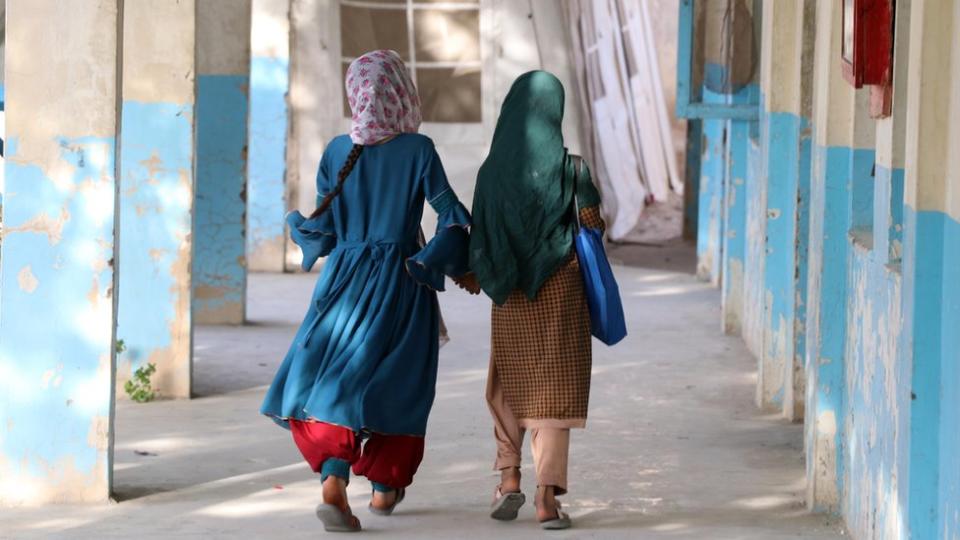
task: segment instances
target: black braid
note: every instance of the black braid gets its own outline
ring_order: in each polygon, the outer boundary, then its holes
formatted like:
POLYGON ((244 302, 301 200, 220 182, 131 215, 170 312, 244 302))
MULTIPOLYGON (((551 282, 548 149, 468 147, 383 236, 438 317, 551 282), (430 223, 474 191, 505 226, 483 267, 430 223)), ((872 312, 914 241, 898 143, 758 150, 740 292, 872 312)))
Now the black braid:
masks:
POLYGON ((337 196, 342 192, 343 186, 347 178, 354 167, 365 145, 358 144, 354 144, 343 166, 339 171, 337 184, 333 190, 324 197, 320 204, 310 216, 310 220, 323 214, 329 207, 337 196))

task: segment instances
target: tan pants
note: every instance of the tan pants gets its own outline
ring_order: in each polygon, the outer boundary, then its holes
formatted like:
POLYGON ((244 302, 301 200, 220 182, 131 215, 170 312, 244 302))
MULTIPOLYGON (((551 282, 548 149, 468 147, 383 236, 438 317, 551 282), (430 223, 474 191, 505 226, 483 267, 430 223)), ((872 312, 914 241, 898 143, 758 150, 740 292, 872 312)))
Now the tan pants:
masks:
MULTIPOLYGON (((538 485, 543 486, 554 486, 556 496, 567 492, 567 476, 570 430, 566 428, 544 427, 531 428, 531 446, 538 485)), ((514 416, 504 396, 495 367, 491 361, 487 389, 487 400, 494 423, 494 430, 497 443, 497 457, 493 469, 500 470, 512 467, 520 467, 523 441, 525 430, 514 416)))

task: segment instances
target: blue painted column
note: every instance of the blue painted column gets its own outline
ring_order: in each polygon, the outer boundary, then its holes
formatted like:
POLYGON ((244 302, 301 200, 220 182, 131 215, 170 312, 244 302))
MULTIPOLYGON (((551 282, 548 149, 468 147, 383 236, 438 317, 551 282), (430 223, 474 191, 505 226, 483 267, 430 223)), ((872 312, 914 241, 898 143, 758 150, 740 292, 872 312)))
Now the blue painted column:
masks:
MULTIPOLYGON (((947 275, 952 275, 955 283, 957 266, 947 267, 948 262, 960 263, 960 225, 943 212, 935 210, 916 210, 909 203, 905 210, 905 240, 903 258, 903 291, 905 356, 912 361, 911 386, 909 472, 909 526, 912 538, 935 538, 941 530, 946 501, 941 501, 941 478, 948 464, 958 465, 958 458, 942 452, 947 448, 957 452, 956 424, 945 426, 945 418, 960 419, 956 413, 945 408, 943 404, 960 405, 957 378, 949 379, 944 375, 958 375, 956 353, 959 343, 956 337, 958 326, 946 327, 945 322, 960 324, 957 308, 960 298, 955 287, 946 286, 947 275)), ((952 506, 957 507, 960 501, 954 500, 952 506)))
MULTIPOLYGON (((722 119, 703 119, 702 123, 703 129, 703 140, 701 152, 697 228, 697 275, 701 280, 708 281, 716 285, 720 285, 723 229, 723 209, 724 177, 726 172, 725 157, 725 134, 727 127, 727 121, 722 119)), ((703 103, 726 103, 726 96, 703 87, 703 103)), ((708 65, 708 69, 723 69, 718 66, 708 65)))
POLYGON ((0 505, 106 501, 110 492, 112 459, 113 373, 115 314, 115 176, 118 112, 117 80, 118 2, 62 2, 55 0, 7 0, 6 5, 6 102, 11 105, 5 121, 8 138, 3 201, 4 238, 0 250, 0 427, 0 505))
POLYGON ((762 180, 765 184, 766 196, 763 207, 765 224, 764 241, 762 347, 758 364, 757 402, 761 407, 781 411, 786 418, 796 420, 803 417, 804 391, 803 361, 797 356, 798 334, 803 324, 796 318, 803 304, 805 282, 797 277, 805 271, 807 204, 804 194, 807 190, 809 147, 809 122, 803 113, 809 114, 810 85, 802 76, 810 72, 813 63, 814 9, 810 1, 766 4, 763 11, 763 61, 760 73, 764 114, 761 123, 762 180))
POLYGON ((289 88, 289 0, 253 0, 253 15, 251 23, 250 99, 247 228, 247 256, 250 271, 283 271, 286 247, 284 217, 286 210, 286 144, 288 132, 288 114, 287 95, 289 88))
POLYGON ((816 511, 839 512, 844 486, 843 451, 845 444, 844 432, 846 419, 846 378, 844 360, 847 336, 847 290, 850 249, 849 233, 850 219, 849 189, 852 158, 850 147, 853 117, 854 91, 843 78, 840 51, 841 4, 827 0, 820 0, 817 5, 817 18, 812 105, 813 115, 809 201, 809 226, 805 315, 805 454, 808 507, 816 511))
POLYGON ((196 37, 197 51, 196 160, 193 280, 193 314, 195 322, 202 324, 242 324, 245 318, 247 267, 246 258, 247 142, 250 54, 250 0, 205 0, 197 3, 196 37))
POLYGON ((125 273, 119 284, 117 337, 125 344, 117 359, 117 393, 124 398, 123 384, 139 369, 152 363, 157 369, 150 382, 159 397, 188 398, 191 392, 192 329, 190 307, 194 169, 194 78, 183 74, 194 74, 194 1, 184 0, 178 2, 127 2, 124 11, 123 99, 121 136, 119 221, 121 230, 118 260, 125 273), (163 31, 156 31, 157 20, 165 21, 163 31))
POLYGON ((796 261, 797 205, 799 166, 799 151, 800 117, 793 113, 767 110, 761 126, 767 186, 766 219, 766 257, 764 279, 765 318, 764 323, 764 351, 759 366, 758 402, 762 407, 782 408, 784 404, 785 370, 794 352, 794 316, 795 304, 794 285, 796 261))
MULTIPOLYGON (((729 120, 726 127, 727 132, 725 155, 723 226, 725 233, 722 239, 722 302, 723 324, 725 333, 739 335, 742 331, 744 312, 744 276, 747 235, 747 178, 749 163, 748 158, 751 141, 751 132, 756 130, 756 120, 729 120)), ((758 106, 759 90, 756 84, 750 84, 728 97, 729 102, 735 104, 753 104, 758 106)))
POLYGON ((807 310, 807 405, 811 419, 808 423, 808 479, 812 506, 819 510, 836 510, 843 485, 842 461, 838 454, 843 450, 843 423, 845 416, 845 384, 844 359, 846 335, 847 274, 850 243, 848 239, 849 220, 849 176, 852 159, 850 147, 817 145, 813 150, 813 166, 811 178, 811 191, 809 283, 809 300, 811 308, 807 310))
POLYGON ((908 533, 910 538, 956 538, 960 533, 960 397, 960 226, 960 163, 956 149, 960 148, 960 109, 952 105, 960 87, 960 67, 957 49, 960 11, 948 8, 946 2, 913 0, 911 13, 906 143, 903 249, 903 301, 904 361, 911 365, 908 495, 908 533))

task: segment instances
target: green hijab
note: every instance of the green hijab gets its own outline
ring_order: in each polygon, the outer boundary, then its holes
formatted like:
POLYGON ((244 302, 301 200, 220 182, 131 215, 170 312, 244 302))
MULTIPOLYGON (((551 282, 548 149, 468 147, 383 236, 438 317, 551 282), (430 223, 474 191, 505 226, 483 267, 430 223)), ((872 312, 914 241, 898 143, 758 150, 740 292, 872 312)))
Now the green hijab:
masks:
MULTIPOLYGON (((572 250, 575 225, 573 214, 575 175, 572 162, 564 146, 561 127, 564 107, 564 88, 556 76, 544 71, 532 71, 520 76, 513 84, 503 103, 489 154, 479 170, 472 210, 473 226, 471 233, 470 265, 484 291, 498 304, 502 305, 514 289, 522 290, 530 300, 534 299, 544 282, 566 261, 572 250)), ((580 207, 599 205, 599 195, 587 175, 577 187, 580 207)))

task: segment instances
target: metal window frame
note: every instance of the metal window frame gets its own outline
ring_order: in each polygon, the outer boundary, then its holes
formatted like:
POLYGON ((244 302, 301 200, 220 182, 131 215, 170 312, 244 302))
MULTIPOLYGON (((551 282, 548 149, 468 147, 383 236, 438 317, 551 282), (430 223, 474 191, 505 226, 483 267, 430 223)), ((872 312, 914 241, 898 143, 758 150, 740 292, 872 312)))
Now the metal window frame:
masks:
POLYGON ((692 80, 693 37, 695 17, 695 0, 681 0, 679 6, 678 35, 677 79, 676 92, 676 114, 678 118, 693 119, 720 119, 743 120, 758 120, 760 116, 759 104, 740 104, 706 103, 699 101, 693 101, 692 80))

